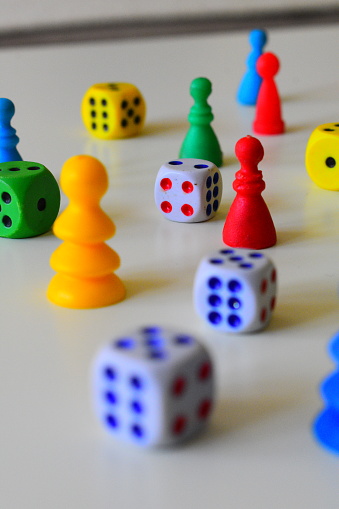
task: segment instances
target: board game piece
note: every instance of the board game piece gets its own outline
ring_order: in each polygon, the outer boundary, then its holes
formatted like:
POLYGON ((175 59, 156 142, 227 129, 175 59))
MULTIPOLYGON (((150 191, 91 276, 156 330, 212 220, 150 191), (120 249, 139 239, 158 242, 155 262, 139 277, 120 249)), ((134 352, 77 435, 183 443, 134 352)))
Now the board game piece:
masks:
POLYGON ((141 133, 145 122, 146 110, 146 106, 144 98, 139 90, 135 85, 128 83, 119 83, 102 83, 91 86, 84 95, 81 106, 82 117, 84 124, 90 133, 95 137, 107 140, 111 139, 132 137, 141 133))
POLYGON ((240 104, 247 105, 256 105, 259 90, 263 79, 259 75, 256 69, 256 64, 257 60, 262 53, 267 40, 266 31, 257 29, 251 31, 249 35, 249 40, 252 50, 249 55, 247 61, 247 70, 244 75, 239 86, 237 94, 237 99, 240 104))
POLYGON ((205 221, 213 217, 216 213, 219 207, 222 195, 222 179, 220 171, 212 162, 199 159, 191 159, 187 158, 174 160, 162 165, 158 173, 155 184, 155 200, 157 207, 166 218, 173 221, 184 222, 196 222, 205 221))
POLYGON ((231 206, 226 219, 223 230, 223 242, 229 246, 239 248, 258 249, 262 249, 270 247, 276 244, 276 232, 270 212, 261 194, 265 188, 265 183, 262 177, 262 173, 258 168, 258 163, 263 159, 264 153, 263 147, 259 140, 251 136, 247 136, 238 140, 235 146, 235 153, 241 165, 240 169, 235 175, 235 179, 233 183, 233 188, 237 194, 231 206))
POLYGON ((16 131, 11 125, 11 120, 14 115, 15 111, 15 107, 12 101, 6 98, 0 98, 0 162, 17 161, 21 161, 22 159, 16 147, 19 141, 19 137, 16 135, 16 131))
POLYGON ((313 182, 323 189, 339 191, 339 123, 326 123, 318 126, 312 133, 308 141, 305 154, 305 163, 308 174, 313 182))
POLYGON ((21 161, 0 162, 0 237, 13 238, 24 238, 37 236, 47 232, 51 227, 59 211, 60 203, 60 192, 58 184, 54 176, 44 165, 35 162, 21 161))
POLYGON ((325 404, 325 408, 320 412, 315 421, 313 428, 315 436, 321 445, 322 445, 333 453, 339 454, 339 332, 332 339, 329 346, 329 353, 336 365, 335 371, 326 378, 321 385, 321 394, 325 404))
POLYGON ((212 84, 207 78, 201 77, 193 80, 190 87, 190 93, 194 101, 194 103, 189 112, 188 119, 190 126, 185 138, 182 144, 179 155, 180 158, 191 158, 202 159, 213 162, 219 168, 222 164, 222 153, 219 142, 213 129, 210 124, 214 118, 211 107, 206 100, 212 92, 212 84))
POLYGON ((212 410, 214 395, 214 372, 211 357, 205 348, 194 336, 159 326, 147 326, 118 337, 102 348, 98 353, 94 361, 92 371, 93 399, 95 412, 99 420, 115 438, 145 447, 158 446, 166 446, 178 444, 202 431, 206 426, 212 410))
POLYGON ((55 304, 70 308, 93 308, 107 306, 123 300, 125 293, 125 287, 117 275, 113 273, 120 265, 120 259, 116 252, 104 242, 115 234, 115 225, 100 207, 100 200, 108 188, 108 178, 105 168, 100 161, 91 156, 85 155, 78 155, 67 160, 62 169, 60 180, 61 188, 69 199, 69 203, 67 207, 55 221, 53 229, 55 235, 64 241, 55 251, 52 255, 50 261, 51 266, 57 273, 50 282, 47 293, 49 299, 55 304))
POLYGON ((219 251, 203 258, 198 267, 194 282, 194 304, 197 314, 211 327, 221 332, 236 333, 252 332, 260 330, 266 327, 270 321, 276 300, 277 274, 272 261, 261 252, 227 248, 219 251))
POLYGON ((285 130, 285 125, 282 118, 281 105, 281 101, 277 86, 274 80, 275 75, 278 73, 280 65, 279 61, 276 55, 272 53, 264 53, 258 58, 256 66, 257 72, 261 76, 262 80, 257 100, 255 118, 253 125, 253 129, 256 134, 273 135, 282 134, 285 130))

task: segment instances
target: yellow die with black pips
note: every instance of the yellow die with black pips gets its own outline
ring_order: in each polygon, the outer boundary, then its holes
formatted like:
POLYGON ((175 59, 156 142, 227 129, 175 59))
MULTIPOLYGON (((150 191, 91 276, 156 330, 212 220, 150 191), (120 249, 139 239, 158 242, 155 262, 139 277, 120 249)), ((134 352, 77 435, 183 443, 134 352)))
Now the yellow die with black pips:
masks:
POLYGON ((88 89, 83 98, 81 106, 81 112, 83 121, 87 129, 92 135, 101 139, 113 139, 130 137, 138 135, 142 130, 144 125, 146 113, 146 106, 144 98, 138 88, 134 85, 129 83, 118 82, 116 83, 107 83, 95 84, 88 89))
POLYGON ((331 190, 339 190, 339 122, 337 123, 330 123, 319 125, 312 133, 307 143, 305 157, 305 163, 307 171, 310 177, 315 184, 324 189, 331 190))

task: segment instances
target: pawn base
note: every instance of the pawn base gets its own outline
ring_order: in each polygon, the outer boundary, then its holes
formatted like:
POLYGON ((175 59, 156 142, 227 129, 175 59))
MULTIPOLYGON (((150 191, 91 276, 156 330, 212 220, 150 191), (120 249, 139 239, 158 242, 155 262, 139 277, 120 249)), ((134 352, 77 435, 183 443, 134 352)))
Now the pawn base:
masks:
POLYGON ((114 274, 110 274, 106 276, 95 278, 77 278, 59 273, 54 276, 50 282, 47 292, 48 299, 53 303, 63 307, 78 309, 86 309, 103 307, 112 305, 124 299, 125 295, 125 287, 119 278, 114 274))
POLYGON ((219 142, 214 132, 210 126, 201 126, 199 125, 190 127, 182 144, 179 154, 179 158, 190 158, 203 159, 212 162, 219 168, 223 165, 223 157, 219 142))
POLYGON ((254 249, 255 250, 265 249, 275 245, 277 241, 276 230, 271 216, 266 204, 261 195, 257 196, 241 196, 239 193, 235 198, 231 206, 224 225, 222 234, 223 242, 228 246, 238 248, 254 249))
POLYGON ((256 134, 267 135, 276 135, 283 134, 285 131, 285 125, 283 121, 280 121, 272 123, 264 123, 255 121, 253 124, 253 130, 256 134))

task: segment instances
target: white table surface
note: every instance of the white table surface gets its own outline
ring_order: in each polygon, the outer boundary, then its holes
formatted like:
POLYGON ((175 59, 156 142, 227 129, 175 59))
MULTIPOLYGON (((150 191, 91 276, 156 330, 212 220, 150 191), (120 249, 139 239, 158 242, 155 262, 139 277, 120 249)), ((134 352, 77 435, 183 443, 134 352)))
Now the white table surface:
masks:
POLYGON ((1 96, 11 98, 17 107, 12 123, 21 139, 18 148, 24 159, 43 163, 58 177, 63 162, 73 155, 83 153, 95 155, 106 165, 111 185, 101 204, 116 224, 117 234, 108 242, 121 257, 121 267, 117 272, 127 287, 127 299, 114 306, 93 310, 62 309, 48 302, 44 293, 53 274, 48 259, 60 242, 52 233, 26 240, 0 239, 1 311, 0 374, 0 507, 6 509, 90 509, 95 508, 212 509, 337 509, 339 497, 339 458, 323 450, 314 440, 310 430, 313 419, 322 406, 317 385, 334 367, 325 350, 330 338, 339 329, 338 310, 339 194, 317 188, 309 179, 304 166, 305 147, 310 133, 318 124, 339 121, 339 27, 271 31, 267 48, 280 56, 281 70, 277 78, 287 130, 283 136, 261 137, 266 155, 260 166, 267 186, 263 194, 277 228, 278 244, 266 251, 278 267, 279 283, 277 307, 269 328, 253 335, 226 335, 209 330, 196 315, 192 303, 192 280, 201 257, 222 246, 221 231, 234 194, 232 183, 239 166, 232 151, 238 138, 250 133, 254 109, 239 106, 234 99, 249 49, 246 33, 210 36, 0 51, 1 96), (217 403, 207 432, 185 446, 171 449, 147 450, 115 441, 101 428, 92 412, 89 387, 89 366, 99 347, 131 327, 150 324, 173 325, 181 331, 195 334, 208 346, 215 361, 217 376, 217 403), (222 171, 224 190, 221 208, 213 220, 195 225, 169 222, 156 210, 153 199, 154 180, 161 164, 176 157, 187 128, 186 118, 192 102, 188 90, 193 77, 207 76, 214 84, 210 100, 215 116, 214 125, 226 159, 222 171), (82 95, 91 84, 106 81, 130 81, 140 87, 148 104, 147 126, 142 137, 108 142, 91 139, 82 124, 79 111, 82 95))

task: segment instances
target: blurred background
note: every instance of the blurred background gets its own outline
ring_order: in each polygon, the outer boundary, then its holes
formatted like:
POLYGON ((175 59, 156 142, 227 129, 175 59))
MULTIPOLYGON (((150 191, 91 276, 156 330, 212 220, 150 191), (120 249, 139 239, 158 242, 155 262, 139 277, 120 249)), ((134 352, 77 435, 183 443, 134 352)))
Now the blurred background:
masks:
POLYGON ((274 26, 335 23, 339 21, 339 5, 337 0, 211 0, 140 0, 97 0, 93 1, 79 0, 6 0, 1 4, 0 29, 0 45, 7 46, 120 38, 173 35, 178 34, 246 29, 254 27, 261 27, 269 28, 274 26))

